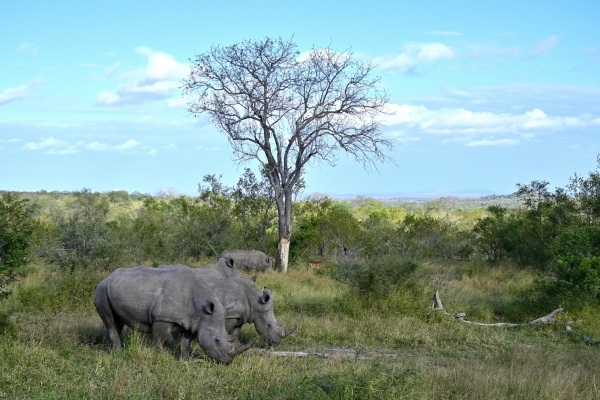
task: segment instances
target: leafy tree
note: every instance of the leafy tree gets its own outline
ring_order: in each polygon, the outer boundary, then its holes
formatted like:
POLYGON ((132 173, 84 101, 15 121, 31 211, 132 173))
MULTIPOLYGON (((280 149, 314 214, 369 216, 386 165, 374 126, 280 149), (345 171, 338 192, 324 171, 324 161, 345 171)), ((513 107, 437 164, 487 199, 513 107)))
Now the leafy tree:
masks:
POLYGON ((235 188, 232 189, 231 196, 234 201, 234 207, 233 212, 239 224, 242 236, 247 249, 258 249, 264 252, 267 252, 267 232, 273 221, 275 214, 275 209, 274 194, 266 176, 265 177, 264 170, 260 181, 256 176, 249 168, 246 168, 243 175, 239 179, 235 188))
POLYGON ((345 260, 357 258, 359 254, 368 246, 368 240, 364 240, 368 233, 353 214, 349 204, 335 201, 327 197, 310 197, 299 204, 296 213, 297 226, 293 241, 291 254, 293 258, 306 257, 310 258, 321 257, 330 257, 337 260, 345 260))
POLYGON ((557 188, 554 193, 548 190, 549 183, 545 181, 534 181, 526 185, 518 184, 517 194, 520 198, 521 203, 525 206, 524 210, 516 212, 514 216, 517 220, 513 226, 518 239, 513 238, 511 251, 514 258, 523 264, 534 264, 545 266, 552 260, 552 246, 556 237, 577 225, 577 209, 576 204, 563 188, 557 188))
POLYGON ((119 257, 120 245, 117 232, 118 226, 114 221, 109 222, 107 218, 109 206, 107 198, 102 196, 98 193, 93 193, 89 188, 73 193, 74 199, 69 205, 69 214, 59 216, 56 225, 56 242, 54 248, 48 250, 46 256, 50 261, 71 272, 77 269, 84 269, 92 267, 98 267, 105 268, 116 263, 119 257))
POLYGON ((579 211, 582 215, 584 220, 587 225, 598 225, 600 222, 600 154, 597 157, 597 170, 589 172, 587 179, 576 174, 570 178, 570 180, 568 187, 570 193, 577 203, 579 211))
POLYGON ((14 193, 8 192, 0 193, 0 298, 6 297, 9 293, 6 287, 16 279, 18 269, 27 263, 27 258, 31 246, 35 223, 33 219, 33 209, 30 205, 28 200, 22 198, 14 193))
POLYGON ((193 198, 182 196, 178 199, 180 210, 180 242, 190 256, 197 260, 203 255, 212 255, 217 256, 221 251, 235 243, 232 211, 233 205, 228 188, 221 183, 219 178, 214 175, 206 175, 202 180, 208 185, 199 185, 199 197, 193 198))
POLYGON ((392 148, 392 141, 383 138, 378 117, 383 111, 388 99, 386 93, 377 89, 379 78, 372 76, 373 66, 355 59, 349 51, 337 52, 330 48, 319 49, 314 48, 305 56, 301 56, 296 44, 291 40, 266 38, 261 40, 248 40, 226 47, 216 46, 194 58, 190 76, 183 82, 184 94, 196 96, 190 105, 189 111, 196 116, 206 112, 211 120, 227 137, 239 162, 257 160, 265 170, 273 191, 278 214, 278 229, 279 241, 275 267, 286 272, 292 231, 292 212, 293 192, 309 162, 335 165, 339 152, 346 152, 367 167, 388 159, 382 149, 392 148))
POLYGON ((181 244, 175 239, 177 235, 178 219, 176 215, 175 208, 171 203, 162 199, 158 200, 151 198, 145 198, 143 202, 144 206, 140 209, 132 222, 127 227, 127 231, 129 252, 133 257, 136 263, 142 263, 147 260, 155 264, 162 262, 184 261, 182 254, 182 250, 176 245, 181 244))
POLYGON ((490 260, 497 260, 503 258, 506 252, 506 223, 505 223, 508 211, 505 207, 499 206, 489 206, 486 210, 490 215, 483 218, 477 221, 473 229, 478 236, 478 242, 479 246, 490 260))
POLYGON ((404 257, 414 259, 419 259, 433 257, 440 258, 444 260, 453 259, 464 259, 469 257, 472 252, 471 243, 471 238, 467 233, 460 230, 455 224, 445 217, 440 218, 427 214, 421 215, 413 213, 408 213, 397 229, 396 236, 394 240, 393 247, 395 253, 404 257))

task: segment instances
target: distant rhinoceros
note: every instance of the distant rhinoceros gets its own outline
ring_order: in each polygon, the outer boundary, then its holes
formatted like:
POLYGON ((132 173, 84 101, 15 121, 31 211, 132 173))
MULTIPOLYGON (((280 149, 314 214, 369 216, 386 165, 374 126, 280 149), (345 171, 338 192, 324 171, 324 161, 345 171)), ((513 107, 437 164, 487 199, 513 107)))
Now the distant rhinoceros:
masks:
POLYGON ((225 323, 227 332, 236 336, 244 323, 253 323, 257 332, 267 343, 270 346, 279 344, 281 340, 295 331, 297 327, 296 325, 290 329, 284 329, 281 324, 277 321, 273 313, 273 303, 271 290, 267 288, 261 290, 258 285, 246 278, 241 277, 237 278, 233 278, 214 280, 208 280, 208 282, 213 288, 220 301, 228 303, 235 301, 235 306, 226 311, 226 321, 225 323))
POLYGON ((226 250, 221 253, 219 257, 224 257, 233 259, 237 269, 250 271, 263 272, 272 269, 272 259, 262 252, 254 250, 226 250))
MULTIPOLYGON (((194 272, 203 279, 218 279, 234 277, 238 277, 242 276, 237 271, 235 261, 229 257, 220 257, 214 264, 210 264, 197 268, 193 268, 194 272)), ((177 264, 173 265, 160 265, 158 269, 176 267, 187 267, 181 264, 177 264)))
POLYGON ((236 355, 248 349, 253 343, 242 346, 236 346, 234 337, 227 334, 225 327, 225 308, 233 308, 234 302, 224 307, 209 284, 193 272, 191 268, 180 265, 168 269, 152 268, 144 266, 117 269, 97 285, 94 297, 94 304, 106 328, 108 337, 114 349, 121 349, 121 333, 124 325, 145 332, 152 333, 153 342, 156 347, 161 348, 166 341, 172 341, 172 332, 180 331, 182 335, 181 342, 181 352, 183 360, 189 358, 191 341, 195 336, 206 355, 219 363, 229 364, 236 355))

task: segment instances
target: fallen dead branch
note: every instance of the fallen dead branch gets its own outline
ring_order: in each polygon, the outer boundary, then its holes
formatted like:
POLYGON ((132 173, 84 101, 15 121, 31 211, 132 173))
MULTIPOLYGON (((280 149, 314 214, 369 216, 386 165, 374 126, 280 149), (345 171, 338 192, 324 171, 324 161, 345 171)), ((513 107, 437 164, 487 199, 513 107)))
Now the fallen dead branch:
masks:
POLYGON ((566 328, 566 332, 572 334, 579 336, 586 342, 586 345, 600 345, 600 341, 598 341, 594 340, 587 336, 575 331, 570 327, 572 326, 567 325, 566 328))
POLYGON ((543 317, 534 320, 527 323, 485 323, 475 322, 468 320, 465 313, 461 313, 451 314, 446 311, 442 304, 441 300, 439 296, 439 292, 437 289, 434 295, 430 308, 433 310, 438 310, 442 312, 447 315, 452 315, 456 319, 466 323, 482 326, 499 327, 514 327, 530 325, 537 325, 543 323, 553 323, 554 321, 553 316, 558 313, 564 311, 563 307, 555 310, 543 317))
POLYGON ((322 349, 312 349, 304 351, 277 351, 270 349, 252 349, 245 352, 244 354, 257 354, 290 357, 303 357, 312 356, 324 358, 351 358, 361 360, 370 360, 383 357, 388 358, 397 358, 398 354, 388 353, 384 353, 375 350, 371 351, 361 351, 352 349, 338 348, 324 348, 322 349))

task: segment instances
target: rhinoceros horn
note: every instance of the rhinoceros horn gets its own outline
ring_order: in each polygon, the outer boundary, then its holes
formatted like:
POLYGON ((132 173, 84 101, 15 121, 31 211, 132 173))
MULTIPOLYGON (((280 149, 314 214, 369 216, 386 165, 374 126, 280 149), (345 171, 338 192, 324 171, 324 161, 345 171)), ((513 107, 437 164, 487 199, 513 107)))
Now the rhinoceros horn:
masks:
POLYGON ((238 346, 235 352, 235 356, 241 354, 247 350, 251 347, 252 347, 255 342, 255 340, 252 340, 252 341, 246 344, 238 346))
POLYGON ((236 305, 237 299, 234 299, 234 301, 226 305, 224 305, 224 309, 227 310, 231 309, 232 308, 236 305))
POLYGON ((297 324, 296 324, 290 329, 284 329, 283 332, 282 338, 284 338, 288 336, 294 332, 295 332, 297 328, 297 324))

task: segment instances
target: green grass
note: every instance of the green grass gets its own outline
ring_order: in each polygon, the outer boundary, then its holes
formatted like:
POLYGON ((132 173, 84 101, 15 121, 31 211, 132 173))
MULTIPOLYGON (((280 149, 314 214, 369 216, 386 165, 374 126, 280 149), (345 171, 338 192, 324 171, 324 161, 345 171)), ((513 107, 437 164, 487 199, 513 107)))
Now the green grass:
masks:
MULTIPOLYGON (((101 322, 87 294, 99 277, 73 278, 67 282, 58 277, 49 280, 43 270, 19 283, 12 297, 0 304, 0 314, 5 316, 0 342, 0 398, 181 399, 481 399, 500 398, 572 399, 597 398, 600 381, 600 348, 586 345, 578 336, 564 332, 568 322, 576 331, 600 340, 598 308, 590 306, 578 311, 558 314, 556 324, 549 326, 503 329, 468 325, 428 308, 434 290, 438 288, 448 312, 466 312, 470 319, 483 322, 514 321, 506 318, 513 312, 514 295, 523 291, 533 282, 534 274, 508 265, 430 264, 417 271, 419 286, 394 291, 387 299, 370 299, 352 292, 348 286, 316 273, 292 269, 286 275, 275 273, 259 275, 258 285, 273 289, 276 316, 286 327, 298 322, 298 329, 275 350, 307 352, 307 356, 283 356, 264 350, 264 342, 259 338, 256 348, 238 357, 228 366, 214 364, 205 358, 197 343, 193 344, 191 361, 181 361, 177 347, 154 351, 147 335, 125 330, 124 351, 118 353, 109 351, 101 322), (65 293, 54 293, 61 306, 51 306, 52 300, 47 298, 56 289, 65 293)), ((242 330, 242 341, 258 337, 251 325, 242 330)), ((559 305, 548 305, 548 312, 559 305)))

